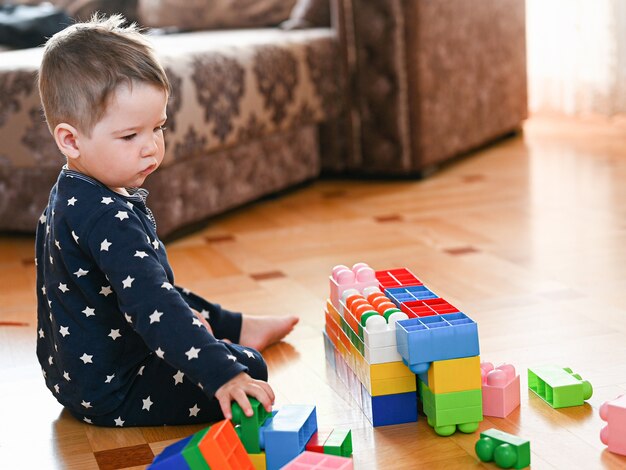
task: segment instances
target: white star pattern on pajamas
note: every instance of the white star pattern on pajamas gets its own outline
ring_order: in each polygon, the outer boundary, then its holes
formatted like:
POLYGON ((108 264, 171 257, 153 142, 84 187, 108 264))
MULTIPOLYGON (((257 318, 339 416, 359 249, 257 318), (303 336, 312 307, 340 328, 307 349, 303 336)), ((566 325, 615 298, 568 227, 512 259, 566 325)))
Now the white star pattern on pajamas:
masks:
POLYGON ((60 244, 61 243, 57 240, 55 240, 55 245, 59 250, 61 249, 60 244))
POLYGON ((132 286, 132 283, 135 279, 128 275, 128 277, 122 281, 124 289, 129 288, 132 286))
POLYGON ((150 320, 150 324, 157 322, 160 322, 160 319, 163 314, 163 312, 159 312, 156 310, 149 316, 150 320))
POLYGON ((93 364, 92 357, 93 359, 93 355, 89 355, 85 353, 83 353, 83 354, 79 359, 81 360, 86 364, 90 363, 93 364))
POLYGON ((232 362, 236 362, 237 359, 236 358, 234 355, 230 355, 230 354, 226 356, 227 358, 228 359, 234 361, 232 362))
POLYGON ((71 379, 69 373, 66 371, 64 371, 63 376, 67 382, 71 381, 71 379))
POLYGON ((99 294, 104 295, 105 297, 112 293, 113 292, 110 286, 102 286, 101 290, 100 290, 99 294))
POLYGON ((204 326, 202 322, 196 317, 194 316, 193 320, 192 321, 193 324, 200 327, 204 326))
POLYGON ((45 214, 42 214, 40 218, 39 217, 39 221, 41 224, 45 224, 46 220, 47 219, 45 214))
POLYGON ((118 211, 116 215, 115 214, 115 218, 117 218, 121 221, 122 221, 129 218, 128 213, 129 212, 123 211, 118 211))
POLYGON ((75 206, 75 203, 79 200, 74 197, 68 199, 67 204, 69 206, 75 206))
POLYGON ((109 247, 113 244, 106 239, 104 239, 101 243, 100 247, 100 251, 109 251, 109 247))
POLYGON ((101 203, 107 205, 113 203, 113 198, 109 197, 103 197, 101 201, 101 203))
POLYGON ((69 327, 63 326, 61 326, 59 331, 62 336, 64 337, 70 335, 69 331, 69 327))
POLYGON ((189 409, 189 416, 192 417, 197 417, 198 413, 200 410, 196 402, 193 407, 189 409))
POLYGON ((51 356, 50 355, 48 361, 50 366, 51 365, 53 364, 53 357, 51 356))
POLYGON ((124 316, 127 322, 127 323, 132 324, 132 318, 126 313, 124 313, 124 316))
POLYGON ((111 374, 113 375, 107 375, 106 378, 105 383, 111 383, 111 382, 115 376, 115 374, 111 374))
POLYGON ((138 372, 137 371, 137 375, 143 375, 143 372, 145 368, 145 366, 141 366, 138 372))
POLYGON ((59 392, 59 384, 55 384, 54 387, 56 393, 58 394, 59 392))
POLYGON ((134 255, 134 257, 138 257, 142 259, 148 256, 148 254, 147 253, 143 251, 139 251, 137 250, 134 255))
POLYGON ((82 309, 82 313, 84 313, 86 317, 93 316, 95 316, 95 309, 88 307, 86 307, 83 311, 82 309))
POLYGON ((44 338, 45 336, 44 331, 41 327, 38 332, 39 334, 39 338, 44 338))
POLYGON ((78 243, 79 237, 76 235, 74 231, 71 232, 71 233, 76 243, 78 243))
POLYGON ((46 296, 46 290, 45 286, 42 286, 41 290, 44 296, 45 294, 46 296))
POLYGON ((176 374, 173 376, 175 383, 174 381, 174 385, 178 385, 179 383, 183 383, 184 373, 182 373, 179 369, 176 374))
POLYGON ((173 285, 168 282, 163 282, 163 285, 162 283, 161 287, 166 289, 169 290, 173 289, 173 285))
POLYGON ((164 356, 165 352, 159 347, 155 352, 155 353, 160 359, 164 359, 164 356))
POLYGON ((246 349, 243 350, 243 351, 249 358, 253 358, 255 357, 253 353, 250 351, 246 349))
POLYGON ((142 410, 145 410, 150 411, 150 407, 154 404, 153 403, 150 396, 146 397, 148 398, 142 400, 143 403, 142 410))
POLYGON ((58 288, 62 291, 61 292, 65 293, 69 291, 69 289, 66 284, 62 283, 60 283, 58 288))
POLYGON ((84 417, 83 420, 85 422, 88 424, 93 424, 92 420, 86 417, 84 417))
POLYGON ((185 353, 187 356, 189 361, 190 360, 194 358, 198 358, 198 355, 200 351, 201 350, 194 347, 192 347, 185 353))
POLYGON ((81 403, 82 406, 86 408, 91 408, 92 406, 90 402, 87 402, 83 400, 81 403))
POLYGON ((115 340, 120 337, 121 337, 121 335, 119 331, 119 329, 111 329, 111 331, 109 335, 108 336, 115 340))
POLYGON ((78 271, 74 272, 75 276, 76 274, 77 278, 79 278, 88 274, 89 271, 85 270, 84 270, 81 268, 79 268, 78 271))
POLYGON ((122 420, 121 416, 114 420, 116 426, 123 427, 123 426, 125 422, 126 421, 122 420))
POLYGON ((159 241, 155 238, 153 242, 151 242, 152 245, 155 250, 158 250, 159 248, 159 241))

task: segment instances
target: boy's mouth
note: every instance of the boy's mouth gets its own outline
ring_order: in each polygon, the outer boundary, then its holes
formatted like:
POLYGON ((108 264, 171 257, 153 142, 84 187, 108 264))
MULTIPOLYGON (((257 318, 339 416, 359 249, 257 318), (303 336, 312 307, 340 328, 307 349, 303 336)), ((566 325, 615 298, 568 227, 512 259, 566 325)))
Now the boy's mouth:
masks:
POLYGON ((148 167, 140 172, 140 174, 144 175, 148 175, 153 172, 156 169, 157 165, 155 164, 153 164, 148 167))

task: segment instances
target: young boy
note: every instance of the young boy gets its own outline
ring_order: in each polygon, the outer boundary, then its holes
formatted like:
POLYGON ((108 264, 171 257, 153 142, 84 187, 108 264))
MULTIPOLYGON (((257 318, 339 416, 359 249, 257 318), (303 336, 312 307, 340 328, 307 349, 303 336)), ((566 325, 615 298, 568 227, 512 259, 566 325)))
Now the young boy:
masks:
POLYGON ((230 418, 230 404, 235 399, 249 416, 251 412, 248 396, 256 397, 269 412, 275 396, 267 381, 267 367, 258 351, 285 336, 294 326, 298 318, 247 317, 228 311, 176 286, 163 244, 157 238, 155 221, 145 202, 147 191, 138 188, 162 162, 169 82, 150 47, 135 26, 124 26, 124 18, 116 16, 71 26, 51 38, 46 45, 39 75, 39 87, 47 122, 58 147, 67 159, 39 222, 36 243, 38 314, 37 353, 47 385, 58 401, 80 420, 101 426, 141 426, 191 423, 230 418))

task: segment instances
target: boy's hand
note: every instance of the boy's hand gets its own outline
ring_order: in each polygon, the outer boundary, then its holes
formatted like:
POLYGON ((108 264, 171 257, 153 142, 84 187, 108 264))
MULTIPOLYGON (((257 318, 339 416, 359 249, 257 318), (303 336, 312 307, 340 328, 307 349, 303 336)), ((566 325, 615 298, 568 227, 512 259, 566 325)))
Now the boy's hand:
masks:
POLYGON ((253 379, 246 373, 242 372, 220 387, 215 394, 220 404, 221 409, 226 419, 232 419, 231 402, 236 401, 240 406, 247 417, 251 417, 253 413, 248 397, 249 396, 256 398, 264 407, 266 411, 270 412, 275 399, 274 392, 267 382, 253 379))

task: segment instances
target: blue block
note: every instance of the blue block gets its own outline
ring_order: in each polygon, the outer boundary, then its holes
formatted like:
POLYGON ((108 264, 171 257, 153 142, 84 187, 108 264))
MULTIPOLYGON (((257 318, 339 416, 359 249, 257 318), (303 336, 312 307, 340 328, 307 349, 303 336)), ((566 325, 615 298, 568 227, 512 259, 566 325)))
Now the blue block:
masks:
POLYGON ((307 443, 317 430, 317 422, 315 405, 284 405, 272 417, 267 419, 260 430, 261 446, 266 452, 266 470, 277 470, 284 466, 304 451, 307 443))
POLYGON ((150 470, 188 470, 190 468, 183 456, 182 452, 193 436, 193 435, 174 443, 165 448, 160 454, 156 456, 152 463, 148 468, 150 470))
POLYGON ((423 286, 412 286, 392 288, 387 288, 384 292, 386 296, 400 308, 402 303, 410 301, 432 299, 440 297, 435 294, 426 287, 422 285, 423 286))
POLYGON ((477 325, 474 321, 461 312, 448 314, 414 318, 400 321, 396 323, 396 336, 398 352, 412 372, 419 375, 427 371, 432 361, 436 361, 475 356, 479 355, 479 345, 477 325))
POLYGON ((371 396, 365 387, 361 385, 362 405, 364 414, 374 427, 414 422, 418 420, 417 403, 417 392, 409 392, 389 395, 371 396))

